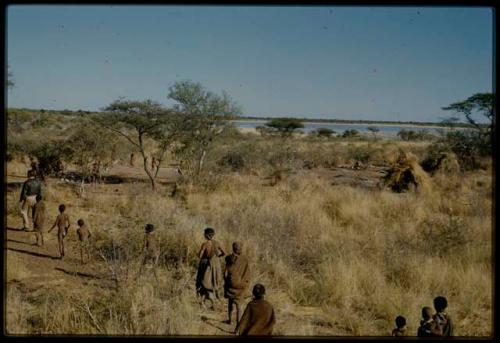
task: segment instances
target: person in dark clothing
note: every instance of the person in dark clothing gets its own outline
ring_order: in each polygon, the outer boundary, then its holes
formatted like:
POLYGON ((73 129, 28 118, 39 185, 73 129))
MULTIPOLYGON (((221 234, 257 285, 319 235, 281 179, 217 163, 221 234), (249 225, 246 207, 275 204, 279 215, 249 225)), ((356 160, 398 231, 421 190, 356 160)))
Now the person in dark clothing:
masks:
POLYGON ((33 209, 36 203, 36 196, 42 194, 41 190, 42 186, 40 181, 36 179, 36 174, 33 170, 29 170, 27 176, 28 174, 28 180, 24 181, 19 200, 20 203, 21 213, 23 221, 23 230, 29 231, 32 227, 30 218, 29 213, 31 210, 31 219, 33 219, 34 213, 33 209))
POLYGON ((442 296, 439 296, 434 299, 434 307, 436 312, 433 316, 434 325, 433 330, 433 336, 444 337, 449 337, 453 336, 453 324, 451 318, 445 311, 447 307, 448 303, 446 298, 442 296))
POLYGON ((420 325, 417 332, 417 336, 420 337, 431 337, 433 336, 432 332, 434 324, 434 322, 432 318, 432 309, 429 307, 423 307, 422 310, 422 320, 420 321, 420 325))
POLYGON ((399 337, 407 336, 406 335, 406 318, 402 316, 397 316, 395 320, 396 326, 396 327, 392 332, 392 336, 399 337))
POLYGON ((256 284, 252 291, 254 298, 247 306, 242 316, 240 321, 236 327, 235 332, 242 336, 253 335, 272 335, 273 328, 276 321, 274 310, 272 305, 264 299, 265 287, 261 284, 256 284))

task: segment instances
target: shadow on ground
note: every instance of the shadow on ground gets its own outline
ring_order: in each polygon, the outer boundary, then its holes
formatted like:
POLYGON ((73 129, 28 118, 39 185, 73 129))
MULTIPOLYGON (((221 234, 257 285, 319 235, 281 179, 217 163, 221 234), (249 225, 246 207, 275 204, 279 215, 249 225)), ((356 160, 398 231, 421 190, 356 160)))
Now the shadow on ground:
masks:
POLYGON ((52 259, 54 260, 58 260, 59 258, 60 257, 50 256, 52 255, 43 254, 27 250, 17 249, 13 248, 9 248, 7 249, 16 252, 27 254, 33 256, 39 257, 52 259))

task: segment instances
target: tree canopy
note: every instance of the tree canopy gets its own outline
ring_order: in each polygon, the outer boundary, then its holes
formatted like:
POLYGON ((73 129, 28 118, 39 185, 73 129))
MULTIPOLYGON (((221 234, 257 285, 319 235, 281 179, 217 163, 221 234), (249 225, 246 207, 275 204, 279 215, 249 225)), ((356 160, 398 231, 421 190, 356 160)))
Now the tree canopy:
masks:
POLYGON ((295 132, 299 129, 304 128, 302 120, 294 118, 275 118, 265 124, 265 125, 273 130, 282 134, 283 135, 290 135, 295 132))

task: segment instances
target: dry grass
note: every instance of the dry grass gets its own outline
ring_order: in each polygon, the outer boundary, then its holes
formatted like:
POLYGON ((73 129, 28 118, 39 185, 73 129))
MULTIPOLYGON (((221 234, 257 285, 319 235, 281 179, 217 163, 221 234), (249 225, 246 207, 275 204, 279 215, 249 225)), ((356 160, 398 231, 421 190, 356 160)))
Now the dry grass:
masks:
MULTIPOLYGON (((164 258, 160 270, 160 288, 156 287, 152 276, 121 278, 119 288, 105 287, 96 283, 87 283, 77 288, 39 289, 33 296, 14 283, 7 288, 7 328, 9 333, 77 333, 181 335, 226 334, 203 323, 194 294, 194 277, 197 261, 196 252, 203 240, 202 231, 207 225, 216 228, 216 237, 229 251, 232 241, 241 240, 252 265, 252 283, 260 282, 266 285, 269 301, 275 306, 278 318, 275 333, 281 335, 389 335, 394 326, 394 318, 401 314, 407 318, 409 332, 416 335, 421 307, 432 306, 432 299, 438 295, 446 295, 458 336, 487 336, 492 334, 491 177, 487 172, 440 174, 429 180, 432 185, 428 192, 395 194, 389 191, 370 191, 342 186, 331 186, 329 181, 316 177, 313 171, 299 171, 274 187, 266 186, 261 177, 247 173, 228 173, 208 192, 202 188, 193 188, 185 205, 161 194, 150 194, 147 184, 102 185, 88 188, 87 197, 79 200, 71 187, 51 180, 46 195, 49 218, 55 218, 59 203, 66 202, 73 226, 78 218, 86 219, 95 234, 94 249, 103 252, 118 246, 127 251, 127 258, 117 262, 120 270, 136 271, 144 224, 151 222, 157 226, 164 258), (174 256, 184 254, 187 259, 182 263, 172 264, 174 256), (313 308, 312 315, 305 310, 313 308)), ((10 221, 17 220, 15 204, 18 190, 7 193, 7 213, 10 221)), ((375 161, 390 161, 392 151, 386 150, 383 142, 372 148, 375 161)), ((340 152, 335 163, 348 161, 353 148, 334 146, 340 152)), ((23 271, 16 277, 8 264, 8 278, 23 279, 23 271)), ((419 153, 424 145, 412 145, 409 150, 419 153)), ((326 153, 317 158, 323 161, 331 161, 326 153)), ((74 232, 69 235, 69 244, 75 244, 74 232)), ((301 144, 297 151, 304 153, 306 146, 301 144)), ((261 168, 254 160, 249 167, 261 168)), ((223 314, 226 308, 221 304, 218 311, 223 314)))

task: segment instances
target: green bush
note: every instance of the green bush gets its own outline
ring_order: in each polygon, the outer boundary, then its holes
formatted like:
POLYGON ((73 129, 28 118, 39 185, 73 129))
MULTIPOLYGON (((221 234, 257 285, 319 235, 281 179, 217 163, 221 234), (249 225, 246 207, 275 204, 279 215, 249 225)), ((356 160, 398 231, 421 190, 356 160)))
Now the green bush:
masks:
POLYGON ((229 167, 234 171, 242 170, 245 166, 245 162, 244 159, 240 153, 236 152, 230 152, 224 156, 218 161, 218 165, 221 166, 225 167, 225 166, 229 167))

